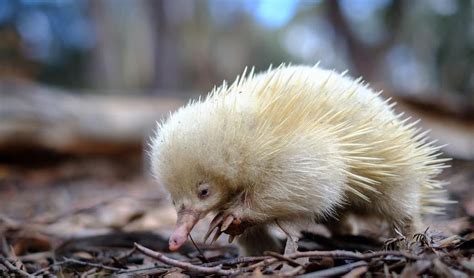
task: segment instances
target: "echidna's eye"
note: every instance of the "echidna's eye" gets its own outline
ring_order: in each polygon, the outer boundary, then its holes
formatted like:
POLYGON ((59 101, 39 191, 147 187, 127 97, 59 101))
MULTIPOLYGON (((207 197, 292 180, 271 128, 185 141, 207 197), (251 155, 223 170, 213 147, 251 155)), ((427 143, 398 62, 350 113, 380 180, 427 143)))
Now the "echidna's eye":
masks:
POLYGON ((208 189, 204 189, 200 191, 200 197, 204 197, 208 196, 209 192, 208 189))
POLYGON ((210 194, 209 185, 206 183, 202 183, 198 185, 198 197, 201 199, 203 199, 207 198, 210 194))

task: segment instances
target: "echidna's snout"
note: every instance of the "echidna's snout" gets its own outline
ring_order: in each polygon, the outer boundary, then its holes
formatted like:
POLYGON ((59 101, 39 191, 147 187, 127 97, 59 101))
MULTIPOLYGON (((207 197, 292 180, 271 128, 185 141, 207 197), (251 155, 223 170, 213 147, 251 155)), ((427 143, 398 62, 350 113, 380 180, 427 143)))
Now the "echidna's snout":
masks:
POLYGON ((176 251, 186 242, 188 235, 193 228, 195 224, 199 221, 201 213, 195 210, 189 209, 183 209, 178 212, 178 216, 176 225, 175 229, 170 237, 169 242, 169 249, 172 251, 176 251))

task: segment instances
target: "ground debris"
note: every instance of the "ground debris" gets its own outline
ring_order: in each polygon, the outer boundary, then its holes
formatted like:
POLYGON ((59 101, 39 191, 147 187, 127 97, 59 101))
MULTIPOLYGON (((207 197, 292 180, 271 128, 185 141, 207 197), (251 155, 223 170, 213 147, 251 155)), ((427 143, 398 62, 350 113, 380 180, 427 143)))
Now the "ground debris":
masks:
POLYGON ((175 213, 162 191, 141 173, 131 171, 124 175, 125 169, 131 169, 137 161, 133 159, 114 162, 99 160, 61 163, 55 166, 28 170, 9 168, 0 179, 0 276, 31 277, 72 277, 107 276, 130 277, 245 276, 361 277, 412 277, 416 276, 435 277, 474 277, 474 216, 472 212, 472 185, 467 177, 472 177, 473 162, 459 163, 446 173, 459 179, 448 188, 451 198, 460 202, 448 210, 444 220, 435 219, 429 223, 430 227, 410 239, 402 235, 387 239, 372 233, 360 233, 365 236, 330 236, 317 230, 304 233, 299 243, 299 252, 286 256, 270 252, 258 257, 239 257, 237 248, 222 240, 213 245, 202 244, 201 240, 207 230, 207 223, 193 231, 194 244, 190 241, 177 252, 169 252, 167 240, 175 222, 175 213))
POLYGON ((372 250, 368 251, 324 250, 301 251, 297 253, 285 256, 271 252, 259 257, 238 257, 235 248, 226 246, 207 246, 200 243, 198 247, 206 258, 207 262, 197 258, 197 250, 190 244, 177 253, 168 253, 166 246, 166 239, 159 235, 143 232, 118 232, 66 241, 53 250, 34 253, 18 256, 14 255, 14 248, 9 252, 0 256, 0 275, 32 276, 65 274, 98 275, 151 276, 162 275, 166 276, 201 275, 235 276, 240 275, 263 275, 323 277, 339 276, 358 277, 365 274, 374 276, 387 275, 410 277, 424 275, 438 277, 472 277, 474 273, 473 249, 463 247, 471 244, 474 231, 453 237, 432 236, 429 230, 424 233, 425 239, 417 235, 407 243, 408 248, 403 250, 372 250), (308 258, 307 263, 300 264, 297 258, 308 258), (283 271, 284 264, 288 266, 283 271))

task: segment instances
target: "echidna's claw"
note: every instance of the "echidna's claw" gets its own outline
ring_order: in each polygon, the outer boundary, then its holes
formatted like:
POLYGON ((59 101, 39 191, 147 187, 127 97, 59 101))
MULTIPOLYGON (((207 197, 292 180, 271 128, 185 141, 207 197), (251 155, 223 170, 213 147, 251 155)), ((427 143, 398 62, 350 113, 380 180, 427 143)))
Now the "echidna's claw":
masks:
POLYGON ((213 238, 214 239, 212 239, 210 244, 214 244, 218 238, 219 238, 222 233, 219 229, 217 229, 215 234, 213 238))
POLYGON ((234 216, 230 214, 231 215, 225 216, 227 217, 223 220, 222 225, 220 229, 221 233, 222 232, 226 231, 233 222, 235 218, 234 217, 234 216))
POLYGON ((223 212, 219 212, 213 219, 210 224, 210 230, 211 228, 214 229, 216 227, 220 224, 221 224, 224 217, 224 216, 223 212))
POLYGON ((214 230, 216 228, 209 228, 204 237, 203 242, 206 243, 209 237, 214 230))
POLYGON ((209 228, 204 237, 204 244, 215 229, 221 224, 224 217, 222 212, 219 212, 214 218, 211 222, 209 226, 209 228))
POLYGON ((225 215, 223 212, 219 212, 213 219, 210 224, 207 232, 204 237, 204 243, 206 243, 211 234, 215 231, 213 238, 209 244, 213 244, 221 235, 224 232, 230 235, 228 240, 230 244, 235 238, 235 237, 243 232, 238 228, 242 228, 239 226, 235 226, 241 224, 243 220, 239 217, 236 217, 233 213, 225 215))

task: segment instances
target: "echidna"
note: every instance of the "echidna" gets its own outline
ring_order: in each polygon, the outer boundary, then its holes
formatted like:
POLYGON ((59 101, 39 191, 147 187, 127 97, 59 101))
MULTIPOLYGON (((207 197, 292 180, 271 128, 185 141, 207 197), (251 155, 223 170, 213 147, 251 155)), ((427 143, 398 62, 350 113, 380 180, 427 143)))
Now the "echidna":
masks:
MULTIPOLYGON (((258 254, 265 250, 277 250, 279 245, 268 233, 268 226, 275 224, 285 227, 293 227, 297 224, 311 221, 343 224, 346 215, 352 214, 383 219, 403 234, 412 234, 420 228, 420 214, 425 213, 438 213, 445 201, 435 197, 444 185, 435 178, 445 166, 446 159, 440 158, 440 147, 427 140, 426 133, 415 127, 416 123, 393 112, 394 103, 384 100, 361 81, 318 67, 284 65, 257 75, 244 73, 230 87, 225 83, 211 92, 205 99, 193 101, 181 108, 160 124, 151 144, 152 172, 169 191, 178 214, 177 226, 170 239, 170 250, 177 250, 185 241, 196 222, 212 211, 217 214, 208 232, 217 228, 216 237, 223 232, 239 237, 238 241, 248 254, 258 254)), ((290 235, 293 245, 296 240, 290 235)))

